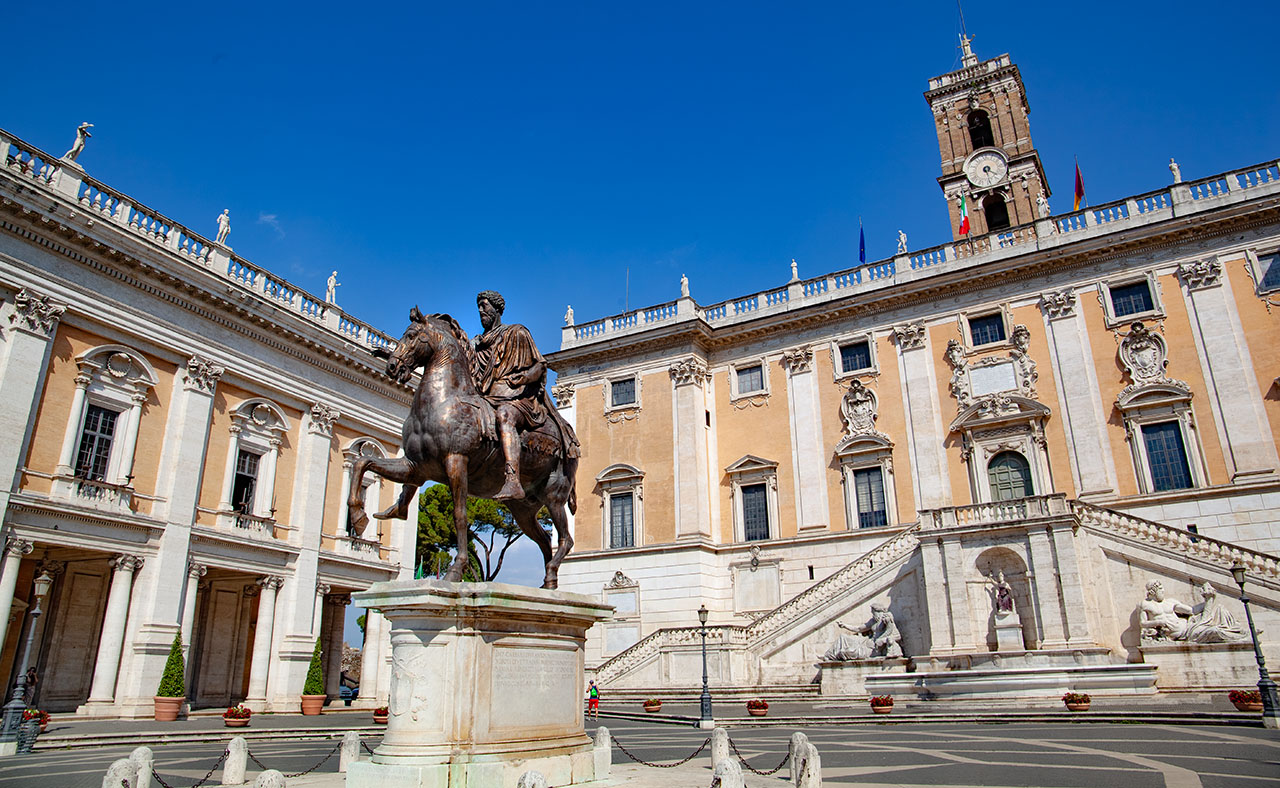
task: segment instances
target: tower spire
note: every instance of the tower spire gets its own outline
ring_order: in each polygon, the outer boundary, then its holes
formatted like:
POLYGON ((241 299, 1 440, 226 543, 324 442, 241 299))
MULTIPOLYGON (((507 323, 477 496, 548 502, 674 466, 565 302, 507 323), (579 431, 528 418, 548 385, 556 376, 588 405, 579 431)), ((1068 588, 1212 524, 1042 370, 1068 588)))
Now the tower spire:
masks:
POLYGON ((957 6, 961 30, 960 35, 960 47, 962 51, 962 67, 968 67, 978 64, 978 59, 972 51, 971 46, 972 37, 968 36, 965 24, 961 2, 957 0, 957 6))

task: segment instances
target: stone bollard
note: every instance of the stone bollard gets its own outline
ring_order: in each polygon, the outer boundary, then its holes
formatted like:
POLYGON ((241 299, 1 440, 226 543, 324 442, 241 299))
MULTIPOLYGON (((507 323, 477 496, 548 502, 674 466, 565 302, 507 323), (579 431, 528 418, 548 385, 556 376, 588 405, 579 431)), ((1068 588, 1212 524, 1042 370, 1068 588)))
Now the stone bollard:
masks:
POLYGON ((360 755, 361 741, 359 733, 355 731, 348 731, 344 735, 340 752, 340 760, 338 770, 339 773, 346 773, 348 764, 359 760, 360 755))
POLYGON ((713 770, 713 784, 721 788, 745 788, 742 770, 735 759, 727 759, 719 762, 713 770))
POLYGON ((612 752, 612 742, 611 735, 607 727, 601 726, 597 728, 594 745, 592 752, 594 761, 594 775, 596 780, 602 780, 608 778, 611 774, 612 752))
POLYGON ((612 744, 611 735, 609 729, 604 726, 597 727, 594 743, 595 748, 612 749, 612 744))
POLYGON ((141 746, 136 748, 131 752, 130 759, 135 765, 137 771, 136 782, 130 783, 135 788, 151 788, 154 760, 153 751, 148 746, 141 746))
POLYGON ((714 770, 718 764, 727 759, 731 759, 728 733, 726 728, 721 727, 717 727, 712 730, 710 749, 712 770, 714 770))
POLYGON ((248 752, 247 741, 244 736, 236 736, 229 742, 227 747, 228 755, 223 765, 221 785, 226 786, 237 786, 246 783, 247 756, 248 752))
POLYGON ((132 787, 137 781, 137 764, 128 758, 117 759, 112 763, 102 781, 102 788, 125 788, 126 785, 132 787))
POLYGON ((790 780, 793 785, 798 785, 800 772, 801 762, 803 759, 806 746, 810 743, 806 735, 802 732, 797 732, 792 734, 789 747, 790 757, 790 780))
POLYGON ((277 770, 269 769, 259 774, 254 783, 254 788, 286 788, 286 782, 283 774, 277 770))
POLYGON ((546 778, 539 772, 534 770, 530 770, 523 773, 519 778, 516 784, 516 788, 548 788, 548 784, 546 778))
POLYGON ((803 761, 795 785, 799 788, 821 788, 822 784, 821 763, 819 754, 815 746, 811 743, 805 743, 803 761))

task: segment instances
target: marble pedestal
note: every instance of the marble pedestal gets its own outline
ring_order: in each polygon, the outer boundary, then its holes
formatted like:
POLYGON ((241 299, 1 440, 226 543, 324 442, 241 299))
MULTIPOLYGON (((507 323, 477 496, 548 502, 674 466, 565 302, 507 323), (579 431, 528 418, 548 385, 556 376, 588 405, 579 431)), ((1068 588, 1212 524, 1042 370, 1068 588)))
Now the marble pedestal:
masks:
POLYGON ((1025 650, 1022 623, 1016 613, 1006 613, 1005 615, 994 615, 994 626, 997 638, 997 651, 1003 652, 1008 651, 1020 652, 1025 650))
POLYGON ((817 663, 820 670, 820 691, 822 696, 860 696, 868 694, 866 683, 867 676, 890 673, 897 674, 906 674, 910 661, 905 658, 876 658, 872 659, 817 663))
POLYGON ((606 777, 610 758, 595 750, 583 727, 584 641, 587 628, 609 617, 611 608, 591 596, 494 583, 451 583, 435 580, 381 582, 353 596, 354 604, 380 611, 391 627, 392 671, 389 706, 390 714, 384 738, 370 760, 349 764, 347 788, 514 788, 520 775, 529 770, 541 771, 550 786, 578 785, 606 777))

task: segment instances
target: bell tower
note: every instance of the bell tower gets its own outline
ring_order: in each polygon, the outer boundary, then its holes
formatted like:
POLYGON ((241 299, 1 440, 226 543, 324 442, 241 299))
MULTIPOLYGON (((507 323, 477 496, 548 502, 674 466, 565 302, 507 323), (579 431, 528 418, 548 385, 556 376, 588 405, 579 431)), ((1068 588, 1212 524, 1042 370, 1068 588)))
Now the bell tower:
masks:
POLYGON ((954 241, 1036 221, 1042 211, 1047 215, 1049 191, 1040 158, 1032 142, 1029 127, 1029 105, 1018 68, 1006 53, 982 62, 971 50, 971 38, 961 35, 962 68, 929 80, 929 90, 923 94, 933 113, 940 150, 942 175, 937 179, 948 205, 954 241), (969 233, 962 234, 962 197, 969 216, 969 233))

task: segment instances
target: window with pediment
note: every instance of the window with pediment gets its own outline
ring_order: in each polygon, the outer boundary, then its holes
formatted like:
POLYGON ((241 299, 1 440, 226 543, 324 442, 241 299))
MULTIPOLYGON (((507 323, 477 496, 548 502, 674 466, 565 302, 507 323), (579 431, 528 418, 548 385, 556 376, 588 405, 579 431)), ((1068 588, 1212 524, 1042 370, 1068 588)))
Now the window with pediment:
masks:
POLYGON ((274 520, 276 469, 281 445, 290 428, 288 419, 279 406, 263 398, 252 398, 240 404, 231 414, 230 439, 220 505, 223 522, 260 533, 269 533, 268 523, 274 520))
POLYGON ((1099 283, 1100 296, 1107 325, 1114 328, 1139 319, 1149 319, 1163 316, 1163 309, 1159 296, 1159 289, 1153 271, 1137 276, 1110 280, 1099 283))
POLYGON ((879 414, 876 394, 859 380, 854 380, 846 391, 841 404, 841 416, 844 426, 844 436, 836 448, 835 454, 841 468, 847 526, 849 530, 889 525, 897 522, 895 500, 892 456, 893 442, 874 427, 879 414))
POLYGON ((734 533, 734 540, 739 542, 768 540, 778 537, 777 463, 751 455, 746 455, 725 468, 731 487, 734 533))
POLYGON ((609 466, 596 477, 597 489, 601 497, 603 533, 602 542, 606 549, 622 549, 643 545, 643 471, 633 466, 619 463, 609 466))

